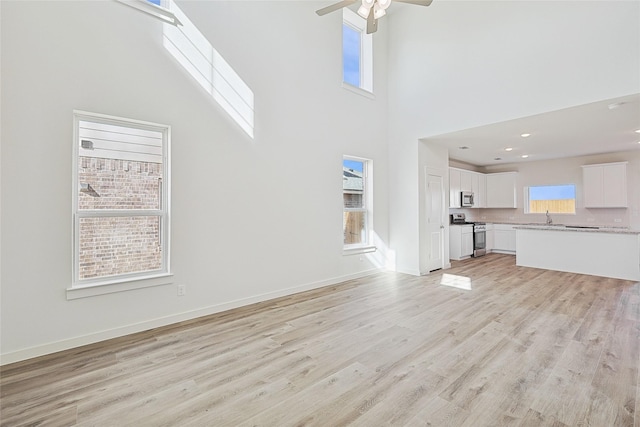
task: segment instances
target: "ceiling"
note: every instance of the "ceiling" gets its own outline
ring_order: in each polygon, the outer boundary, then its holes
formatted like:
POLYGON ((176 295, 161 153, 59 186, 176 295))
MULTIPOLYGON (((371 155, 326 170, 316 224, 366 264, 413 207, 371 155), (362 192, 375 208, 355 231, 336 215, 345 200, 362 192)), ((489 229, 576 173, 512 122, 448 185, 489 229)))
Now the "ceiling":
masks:
POLYGON ((596 154, 625 151, 640 150, 640 133, 635 132, 640 129, 640 93, 628 96, 591 103, 541 114, 425 138, 425 141, 435 142, 448 148, 450 159, 478 166, 484 166, 596 154), (529 137, 520 137, 524 133, 529 133, 529 137))

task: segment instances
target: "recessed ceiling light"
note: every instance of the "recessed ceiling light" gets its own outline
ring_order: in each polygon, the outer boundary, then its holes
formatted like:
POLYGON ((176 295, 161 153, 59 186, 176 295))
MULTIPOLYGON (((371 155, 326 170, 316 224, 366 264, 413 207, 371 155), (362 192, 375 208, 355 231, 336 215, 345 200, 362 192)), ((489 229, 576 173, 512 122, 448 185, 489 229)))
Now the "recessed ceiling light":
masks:
POLYGON ((532 135, 529 133, 524 133, 520 135, 522 136, 520 137, 526 138, 532 135))
POLYGON ((457 147, 461 150, 466 150, 470 148, 467 146, 459 146, 461 147, 457 147))
POLYGON ((636 133, 640 133, 640 129, 636 129, 638 130, 635 130, 636 133))
POLYGON ((620 107, 626 103, 623 102, 615 102, 617 103, 612 103, 608 105, 608 109, 612 110, 620 107))
POLYGON ((509 147, 505 148, 505 151, 509 151, 508 152, 513 150, 513 148, 509 147))
POLYGON ((520 157, 524 158, 528 158, 529 156, 530 155, 525 154, 520 157))

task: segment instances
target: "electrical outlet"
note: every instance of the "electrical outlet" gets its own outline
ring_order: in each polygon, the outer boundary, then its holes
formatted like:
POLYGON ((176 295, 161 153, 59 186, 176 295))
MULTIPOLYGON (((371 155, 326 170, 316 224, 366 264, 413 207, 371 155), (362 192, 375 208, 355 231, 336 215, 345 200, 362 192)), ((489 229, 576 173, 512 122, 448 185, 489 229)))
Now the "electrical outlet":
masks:
POLYGON ((180 284, 182 285, 178 285, 177 290, 177 295, 180 296, 185 296, 186 294, 186 285, 184 284, 180 284))
POLYGON ((623 220, 619 218, 615 218, 614 221, 614 222, 619 223, 623 222, 621 221, 623 220))

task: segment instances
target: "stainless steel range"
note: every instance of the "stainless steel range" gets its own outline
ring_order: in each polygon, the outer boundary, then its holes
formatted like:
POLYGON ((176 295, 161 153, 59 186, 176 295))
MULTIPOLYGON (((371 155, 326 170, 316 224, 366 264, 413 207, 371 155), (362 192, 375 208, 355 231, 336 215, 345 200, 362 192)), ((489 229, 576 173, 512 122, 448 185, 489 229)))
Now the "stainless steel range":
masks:
POLYGON ((473 225, 473 246, 474 248, 473 253, 473 257, 485 256, 486 252, 486 223, 482 222, 470 222, 466 221, 465 213, 455 213, 451 215, 451 224, 469 224, 473 225))

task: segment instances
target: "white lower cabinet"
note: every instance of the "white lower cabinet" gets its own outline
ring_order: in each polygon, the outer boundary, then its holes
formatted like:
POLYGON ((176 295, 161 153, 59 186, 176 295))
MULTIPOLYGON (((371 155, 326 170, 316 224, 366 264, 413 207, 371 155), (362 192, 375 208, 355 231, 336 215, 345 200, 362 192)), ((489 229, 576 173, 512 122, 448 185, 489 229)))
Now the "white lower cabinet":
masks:
POLYGON ((494 234, 494 225, 492 224, 486 224, 486 252, 488 253, 492 251, 493 251, 495 245, 494 243, 495 239, 494 234))
POLYGON ((492 252, 497 252, 501 253, 514 254, 516 253, 516 233, 515 226, 510 224, 493 224, 493 247, 492 252))
POLYGON ((450 239, 449 247, 450 249, 450 259, 457 260, 468 258, 473 254, 473 225, 450 225, 449 231, 450 239))

